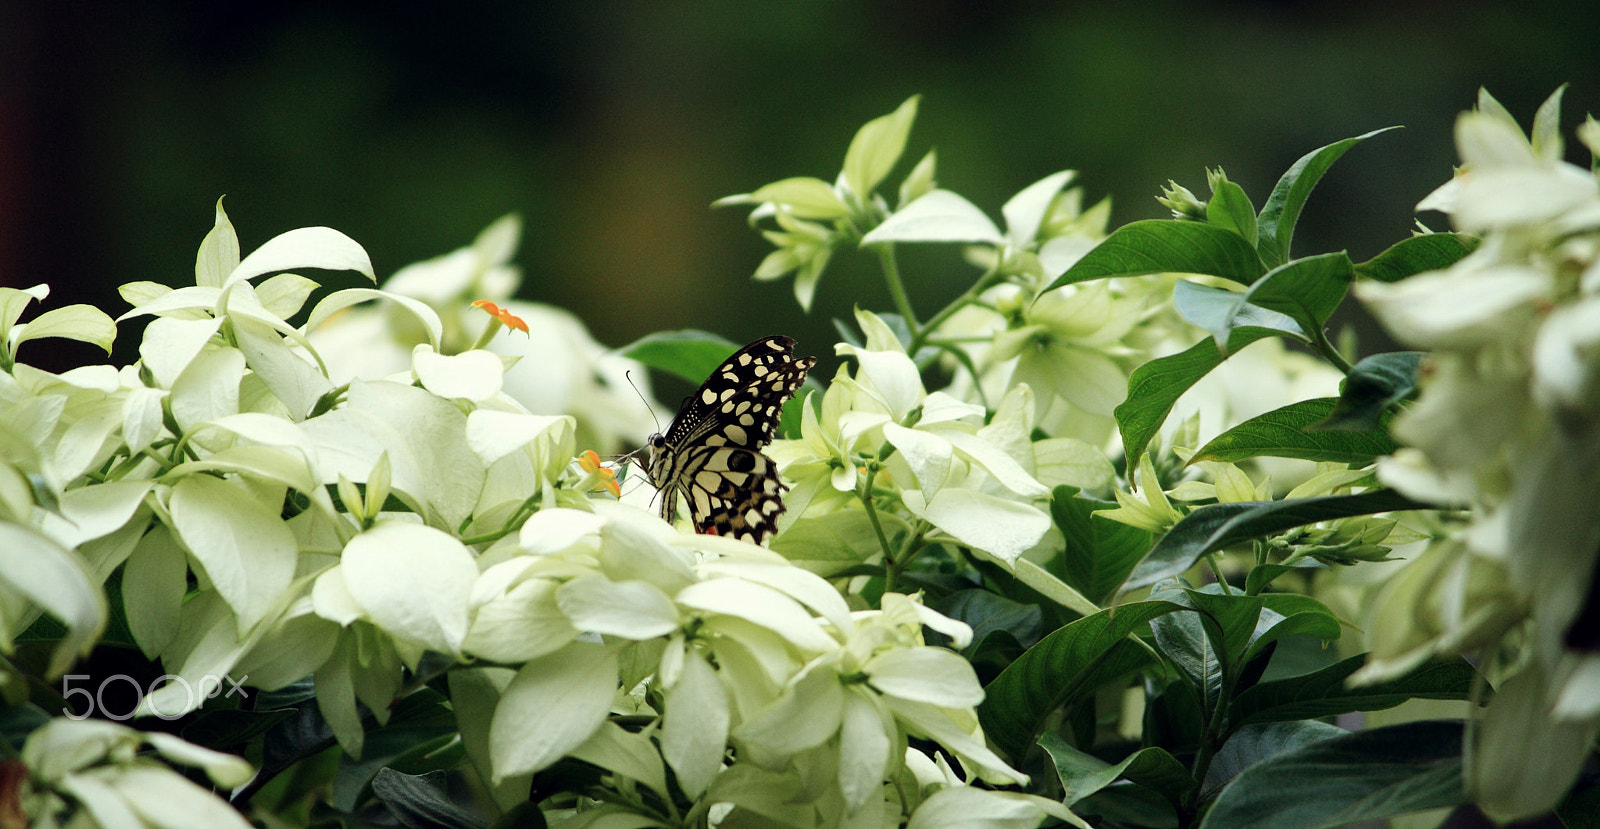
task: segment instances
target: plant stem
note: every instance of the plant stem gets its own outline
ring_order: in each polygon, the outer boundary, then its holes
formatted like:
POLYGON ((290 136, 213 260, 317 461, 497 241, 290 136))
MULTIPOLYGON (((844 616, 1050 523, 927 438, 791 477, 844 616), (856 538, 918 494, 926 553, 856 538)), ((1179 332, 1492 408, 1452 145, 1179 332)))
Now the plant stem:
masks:
POLYGON ((920 330, 914 330, 911 341, 908 346, 908 352, 914 356, 921 346, 925 344, 930 336, 950 317, 963 308, 977 301, 980 295, 995 283, 997 270, 991 268, 979 277, 968 290, 959 296, 934 315, 920 330))
POLYGON ((1204 557, 1224 595, 1232 595, 1233 591, 1228 584, 1216 552, 1206 553, 1204 557))
POLYGON ((873 502, 871 490, 871 477, 874 471, 869 465, 862 487, 858 491, 858 496, 864 505, 864 509, 874 530, 884 556, 886 591, 888 585, 892 583, 896 572, 894 554, 888 539, 882 527, 873 502))
POLYGON ((1319 328, 1315 333, 1313 345, 1322 356, 1340 370, 1342 374, 1348 375, 1352 369, 1352 365, 1329 340, 1324 329, 1319 328))
POLYGON ((1216 700, 1208 716, 1204 734, 1197 749, 1192 772, 1196 785, 1194 790, 1186 797, 1179 818, 1179 829, 1186 829, 1192 825, 1199 806, 1199 800, 1204 789, 1204 782, 1210 766, 1222 742, 1222 724, 1226 717, 1227 701, 1232 697, 1234 679, 1225 668, 1224 673, 1216 700))
POLYGON ((886 243, 875 246, 884 272, 886 283, 895 306, 912 332, 913 342, 920 340, 925 332, 917 321, 914 310, 911 305, 898 269, 894 245, 886 243))

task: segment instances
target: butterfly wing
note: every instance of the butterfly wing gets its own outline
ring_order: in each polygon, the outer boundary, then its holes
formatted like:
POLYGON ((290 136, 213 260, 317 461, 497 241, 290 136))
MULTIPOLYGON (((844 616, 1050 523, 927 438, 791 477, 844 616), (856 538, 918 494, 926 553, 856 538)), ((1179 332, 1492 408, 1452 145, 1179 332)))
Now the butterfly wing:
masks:
POLYGON ((650 438, 649 476, 663 496, 662 517, 675 520, 679 494, 688 500, 691 518, 698 531, 744 538, 760 543, 770 537, 783 510, 781 495, 784 490, 772 461, 758 451, 771 440, 781 416, 782 406, 802 384, 816 358, 794 358, 792 338, 774 335, 750 343, 722 363, 693 394, 688 397, 667 432, 650 438))

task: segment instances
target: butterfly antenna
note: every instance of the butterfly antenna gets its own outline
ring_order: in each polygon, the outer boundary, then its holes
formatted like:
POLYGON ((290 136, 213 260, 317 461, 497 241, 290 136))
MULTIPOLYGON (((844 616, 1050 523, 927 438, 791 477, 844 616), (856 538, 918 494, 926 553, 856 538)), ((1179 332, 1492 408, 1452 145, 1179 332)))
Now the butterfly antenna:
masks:
POLYGON ((647 398, 641 392, 631 378, 631 369, 624 373, 625 378, 644 404, 647 410, 651 415, 656 427, 656 434, 662 431, 657 417, 647 398))

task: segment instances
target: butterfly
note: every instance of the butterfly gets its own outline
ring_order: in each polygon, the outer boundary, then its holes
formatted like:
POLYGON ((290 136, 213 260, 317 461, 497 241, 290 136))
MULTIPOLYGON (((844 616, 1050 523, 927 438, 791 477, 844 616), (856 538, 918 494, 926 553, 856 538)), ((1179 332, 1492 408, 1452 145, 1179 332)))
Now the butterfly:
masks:
POLYGON ((785 510, 781 495, 787 488, 779 479, 775 463, 759 450, 772 440, 783 406, 803 382, 816 357, 795 358, 793 338, 772 335, 746 345, 715 369, 695 393, 685 398, 674 421, 665 432, 651 435, 646 442, 649 454, 646 470, 652 483, 662 495, 661 516, 670 523, 676 519, 680 494, 687 502, 695 530, 763 544, 775 533, 777 519, 785 510))

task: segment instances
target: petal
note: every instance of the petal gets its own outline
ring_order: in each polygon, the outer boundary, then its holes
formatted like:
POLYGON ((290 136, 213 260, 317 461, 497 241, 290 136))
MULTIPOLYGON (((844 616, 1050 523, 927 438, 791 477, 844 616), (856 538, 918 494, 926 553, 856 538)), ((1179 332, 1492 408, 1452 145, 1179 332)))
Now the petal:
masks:
POLYGON ((588 740, 606 721, 618 683, 618 660, 614 651, 594 644, 576 643, 525 664, 504 691, 490 724, 490 752, 494 767, 492 778, 496 783, 509 776, 543 770, 588 740))
POLYGON ((932 704, 945 708, 967 708, 976 706, 983 701, 984 692, 970 663, 960 655, 946 649, 925 646, 890 650, 876 656, 863 667, 873 687, 888 695, 932 704))
POLYGON ((345 547, 341 565, 347 590, 377 626, 397 637, 445 654, 458 654, 467 629, 467 607, 478 570, 471 552, 455 537, 426 525, 388 520, 353 538, 345 547))

